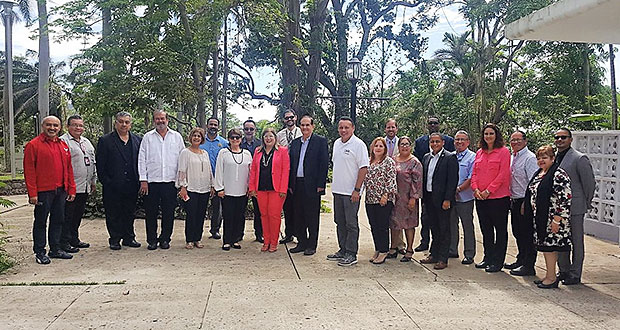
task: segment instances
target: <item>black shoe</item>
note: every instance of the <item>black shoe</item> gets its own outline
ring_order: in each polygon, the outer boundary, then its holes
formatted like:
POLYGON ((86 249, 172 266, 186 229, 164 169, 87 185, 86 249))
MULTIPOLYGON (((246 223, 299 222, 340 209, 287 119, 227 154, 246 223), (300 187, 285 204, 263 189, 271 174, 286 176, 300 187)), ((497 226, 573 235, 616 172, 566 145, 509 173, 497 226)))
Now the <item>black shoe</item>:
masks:
POLYGON ((491 264, 489 264, 489 263, 484 260, 481 262, 476 264, 475 267, 475 268, 484 269, 491 264))
POLYGON ((297 253, 304 252, 306 249, 298 245, 296 247, 289 249, 289 252, 292 253, 297 253))
POLYGON ((217 232, 216 233, 212 233, 210 238, 215 239, 221 239, 221 235, 217 232))
POLYGON ((170 246, 169 242, 165 241, 163 241, 159 243, 160 248, 163 249, 169 249, 170 247, 170 246))
POLYGON ((308 248, 304 250, 304 255, 309 256, 314 255, 316 253, 316 249, 308 248))
POLYGON ((559 272, 556 274, 556 278, 561 280, 565 280, 565 279, 569 278, 569 277, 568 273, 563 272, 559 272))
POLYGON ((293 236, 287 236, 285 237, 279 241, 279 244, 284 244, 289 243, 293 241, 293 236))
POLYGON ((466 257, 460 262, 463 264, 468 265, 473 263, 474 262, 473 258, 466 257))
POLYGON ((420 252, 428 250, 428 245, 421 244, 413 250, 416 252, 420 252))
POLYGON ((73 257, 74 256, 68 253, 63 250, 58 250, 56 251, 50 251, 49 256, 50 258, 63 259, 72 259, 73 257))
POLYGON ((564 279, 562 282, 563 285, 576 285, 581 283, 581 280, 578 278, 571 277, 564 279))
POLYGON ((79 241, 74 243, 77 243, 75 244, 70 244, 73 246, 79 248, 89 248, 90 246, 90 244, 85 242, 79 241))
POLYGON ((508 264, 509 263, 504 263, 504 268, 511 270, 515 269, 523 265, 520 264, 522 263, 516 262, 508 264))
POLYGON ((121 245, 117 242, 115 243, 110 243, 109 247, 110 247, 111 250, 121 250, 121 245))
POLYGON ((264 238, 261 236, 257 236, 256 238, 256 242, 257 241, 261 243, 264 243, 264 238))
POLYGON ((399 250, 394 249, 390 249, 387 254, 386 257, 386 259, 393 259, 397 257, 399 252, 397 251, 399 250), (395 252, 390 252, 390 251, 394 251, 395 252))
POLYGON ((458 253, 456 254, 450 254, 449 253, 448 258, 459 258, 459 254, 458 253))
POLYGON ((538 280, 534 280, 533 283, 537 285, 541 284, 543 280, 541 279, 536 279, 538 280))
POLYGON ((150 250, 156 250, 158 246, 157 243, 157 242, 153 243, 148 243, 147 249, 150 250))
POLYGON ((545 289, 558 288, 558 285, 560 281, 559 279, 556 279, 556 281, 550 284, 544 284, 542 281, 538 284, 537 285, 538 288, 545 289))
POLYGON ((36 263, 44 265, 48 264, 52 263, 51 262, 50 258, 46 255, 42 253, 38 253, 40 254, 35 254, 35 257, 36 263))
POLYGON ((141 247, 141 243, 138 242, 134 239, 133 239, 129 241, 124 239, 122 245, 125 246, 136 248, 137 248, 141 247))
POLYGON ((486 273, 487 272, 492 273, 498 272, 502 270, 502 266, 500 265, 490 265, 485 268, 486 273))
POLYGON ((231 248, 230 244, 225 244, 222 246, 222 250, 227 251, 229 251, 231 248))
POLYGON ((532 267, 527 267, 523 265, 509 271, 510 274, 516 276, 532 276, 536 275, 536 272, 534 268, 532 267))
POLYGON ((63 244, 62 246, 61 244, 61 249, 66 252, 69 253, 75 253, 79 252, 79 248, 71 246, 72 245, 67 244, 63 244))
POLYGON ((232 246, 232 248, 237 249, 241 249, 241 245, 238 243, 233 243, 232 246))

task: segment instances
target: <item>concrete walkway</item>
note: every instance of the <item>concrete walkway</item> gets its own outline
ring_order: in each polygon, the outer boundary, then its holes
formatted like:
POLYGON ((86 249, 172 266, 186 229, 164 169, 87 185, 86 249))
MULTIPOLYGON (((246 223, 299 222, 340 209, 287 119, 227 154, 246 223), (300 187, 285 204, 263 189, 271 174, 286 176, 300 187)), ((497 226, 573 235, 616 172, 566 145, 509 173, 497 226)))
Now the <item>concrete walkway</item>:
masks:
MULTIPOLYGON (((113 251, 108 248, 105 222, 101 219, 82 221, 81 238, 93 247, 79 251, 72 260, 53 260, 49 266, 36 265, 32 252, 31 230, 34 209, 26 203, 26 196, 12 196, 20 206, 9 211, 3 210, 0 219, 10 238, 6 248, 20 263, 0 277, 0 329, 372 329, 494 329, 512 327, 523 329, 620 329, 620 250, 616 245, 587 237, 584 285, 562 286, 556 290, 540 290, 532 282, 536 277, 512 277, 506 271, 492 274, 460 264, 460 260, 452 259, 447 270, 438 271, 417 262, 406 263, 390 260, 380 266, 366 262, 374 249, 364 210, 359 211, 361 224, 359 263, 350 268, 340 267, 324 258, 338 248, 332 214, 322 214, 318 253, 314 256, 290 255, 282 244, 276 253, 259 252, 261 244, 254 242, 250 223, 246 223, 246 239, 241 250, 221 251, 221 241, 204 238, 205 249, 184 250, 183 221, 176 221, 171 250, 146 250, 144 220, 136 220, 137 239, 143 243, 143 248, 113 251), (23 284, 47 282, 39 287, 23 284)), ((514 261, 515 245, 511 236, 507 261, 514 261)), ((538 276, 544 275, 544 261, 539 257, 538 276)), ((481 239, 478 232, 478 262, 482 255, 481 239)), ((416 252, 413 259, 420 260, 424 255, 416 252)))

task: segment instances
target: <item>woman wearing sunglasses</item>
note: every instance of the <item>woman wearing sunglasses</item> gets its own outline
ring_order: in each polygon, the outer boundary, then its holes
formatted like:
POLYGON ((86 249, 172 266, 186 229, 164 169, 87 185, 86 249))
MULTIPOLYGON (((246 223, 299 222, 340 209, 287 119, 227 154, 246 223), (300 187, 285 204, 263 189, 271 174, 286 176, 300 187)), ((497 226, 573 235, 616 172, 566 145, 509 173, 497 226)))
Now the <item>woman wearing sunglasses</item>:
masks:
POLYGON ((219 151, 216 163, 215 180, 214 187, 219 197, 223 198, 222 203, 224 226, 223 244, 222 249, 228 251, 231 247, 237 249, 241 248, 239 242, 243 236, 245 220, 245 212, 247 207, 248 195, 248 183, 250 166, 252 161, 252 157, 249 151, 240 147, 242 136, 241 130, 235 128, 228 132, 229 147, 219 151))

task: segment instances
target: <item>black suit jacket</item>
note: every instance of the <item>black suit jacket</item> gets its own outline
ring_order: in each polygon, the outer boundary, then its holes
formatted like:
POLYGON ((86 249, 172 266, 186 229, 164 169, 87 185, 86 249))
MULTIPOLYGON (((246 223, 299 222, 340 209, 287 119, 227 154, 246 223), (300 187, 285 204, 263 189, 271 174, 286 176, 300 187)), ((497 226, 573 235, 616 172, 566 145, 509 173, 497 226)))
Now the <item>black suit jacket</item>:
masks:
MULTIPOLYGON (((425 155, 430 152, 429 135, 425 135, 415 140, 414 157, 415 155, 422 164, 425 155)), ((444 142, 444 149, 451 152, 455 152, 454 140, 450 135, 442 135, 444 142)))
MULTIPOLYGON (((304 159, 303 169, 304 171, 304 187, 296 187, 297 168, 299 164, 301 148, 301 137, 294 139, 289 146, 290 165, 289 188, 294 194, 297 189, 304 189, 308 196, 318 195, 317 188, 325 188, 328 168, 328 146, 326 138, 316 134, 312 134, 309 140, 304 159)), ((321 195, 326 192, 322 191, 321 195)))
POLYGON ((444 149, 442 151, 433 173, 432 182, 432 193, 428 193, 426 189, 428 178, 427 179, 429 165, 431 157, 431 153, 427 153, 423 159, 423 179, 424 201, 426 203, 432 202, 435 207, 441 207, 443 201, 448 200, 451 202, 451 206, 455 201, 455 197, 459 176, 459 165, 455 154, 444 149))
POLYGON ((138 166, 138 154, 141 141, 141 138, 135 134, 129 133, 132 146, 132 158, 127 160, 121 150, 121 141, 118 132, 114 131, 101 137, 98 142, 96 153, 96 161, 97 175, 99 180, 104 186, 104 188, 119 191, 127 189, 127 184, 136 185, 139 183, 138 166), (130 162, 135 181, 130 180, 130 173, 125 173, 125 164, 130 162))

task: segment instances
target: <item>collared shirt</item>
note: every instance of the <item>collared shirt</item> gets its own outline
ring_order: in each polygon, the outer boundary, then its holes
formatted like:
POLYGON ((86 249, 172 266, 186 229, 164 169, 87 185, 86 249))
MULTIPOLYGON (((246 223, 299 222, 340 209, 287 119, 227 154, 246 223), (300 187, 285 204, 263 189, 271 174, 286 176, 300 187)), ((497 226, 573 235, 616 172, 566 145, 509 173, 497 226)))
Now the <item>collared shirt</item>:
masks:
POLYGON ((177 177, 178 162, 179 154, 185 147, 182 136, 177 132, 169 128, 163 138, 155 129, 146 133, 143 138, 140 146, 138 158, 138 172, 140 181, 155 182, 175 182, 177 177))
POLYGON ((342 142, 342 138, 338 138, 334 143, 332 156, 333 172, 332 192, 336 194, 347 195, 352 195, 357 181, 359 170, 369 165, 368 149, 363 141, 354 135, 352 135, 347 142, 342 142))
POLYGON ((301 178, 305 177, 304 176, 304 169, 303 165, 305 157, 305 155, 309 142, 309 141, 312 136, 312 135, 305 140, 304 139, 302 135, 301 140, 301 146, 300 153, 299 162, 296 174, 296 177, 301 178))
POLYGON ((426 191, 431 192, 432 192, 432 182, 435 169, 435 168, 440 157, 444 149, 442 148, 440 151, 435 154, 434 155, 431 151, 431 156, 428 167, 427 174, 427 180, 426 191))
POLYGON ((515 199, 524 198, 526 193, 527 188, 530 181, 533 176, 538 169, 537 160, 535 154, 529 150, 526 145, 523 149, 511 155, 511 183, 510 188, 511 198, 515 199))
POLYGON ((221 136, 217 135, 213 140, 210 140, 208 136, 205 137, 205 142, 199 146, 200 148, 206 151, 209 155, 211 166, 212 174, 215 175, 215 168, 218 154, 220 150, 228 147, 228 142, 221 136))
POLYGON ((255 149, 260 146, 261 146, 261 142, 260 139, 253 138, 252 143, 250 143, 248 142, 244 136, 240 145, 241 148, 247 150, 253 155, 254 155, 255 149))
POLYGON ((563 159, 567 153, 571 148, 570 145, 568 148, 562 151, 558 152, 557 152, 554 163, 559 164, 563 161, 563 159))
POLYGON ((77 193, 90 193, 93 185, 95 184, 97 180, 95 162, 95 149, 91 142, 85 137, 80 137, 79 141, 68 133, 66 133, 60 137, 68 146, 70 150, 72 166, 77 193))
POLYGON ((386 136, 385 139, 386 139, 387 147, 388 147, 387 154, 389 157, 393 157, 396 154, 398 154, 398 144, 399 138, 396 136, 392 139, 386 136))
POLYGON ((488 190, 490 193, 488 199, 496 199, 510 196, 510 157, 510 152, 507 147, 494 148, 489 154, 486 150, 479 149, 476 154, 476 158, 474 162, 474 168, 472 173, 471 186, 474 191, 477 189, 481 191, 488 190))
POLYGON ((288 147, 292 141, 293 140, 297 138, 302 136, 302 133, 300 128, 296 126, 293 130, 290 130, 286 127, 277 133, 277 137, 279 145, 285 146, 288 147))
MULTIPOLYGON (((459 177, 458 186, 462 185, 465 181, 471 178, 472 173, 476 154, 472 150, 466 149, 462 152, 456 153, 457 159, 459 163, 459 177)), ((456 196, 458 202, 466 202, 470 201, 474 199, 473 191, 469 186, 468 188, 457 193, 456 196)))

